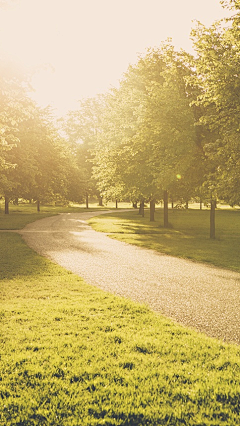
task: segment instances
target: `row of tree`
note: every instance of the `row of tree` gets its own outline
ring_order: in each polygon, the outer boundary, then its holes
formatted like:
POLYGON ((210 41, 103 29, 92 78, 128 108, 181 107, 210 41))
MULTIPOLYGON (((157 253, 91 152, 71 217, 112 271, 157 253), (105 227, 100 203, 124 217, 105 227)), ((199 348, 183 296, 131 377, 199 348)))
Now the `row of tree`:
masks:
POLYGON ((57 201, 64 202, 68 200, 82 202, 87 187, 83 168, 79 166, 76 151, 60 133, 49 109, 40 109, 28 96, 29 88, 25 79, 10 68, 1 64, 0 73, 0 190, 0 196, 5 198, 5 213, 9 213, 9 201, 13 200, 17 203, 19 198, 36 202, 39 211, 41 202, 57 201))
POLYGON ((90 193, 98 194, 100 198, 120 200, 127 199, 134 203, 139 202, 143 213, 145 201, 150 202, 151 220, 154 220, 154 203, 163 199, 165 208, 164 225, 168 226, 167 208, 169 197, 173 201, 180 201, 187 206, 190 199, 211 203, 213 212, 217 200, 222 200, 232 205, 239 205, 240 161, 239 139, 240 79, 239 66, 240 44, 239 28, 240 4, 239 0, 230 0, 223 5, 234 9, 236 13, 223 25, 222 21, 206 28, 199 23, 192 32, 195 54, 191 55, 183 51, 177 53, 169 42, 156 49, 151 49, 144 55, 140 56, 136 65, 130 66, 121 81, 119 87, 94 98, 81 101, 78 110, 70 112, 65 120, 61 122, 64 137, 60 135, 48 110, 41 110, 26 96, 26 83, 2 68, 0 74, 1 104, 0 123, 0 195, 4 196, 7 207, 9 199, 22 197, 39 203, 48 199, 59 199, 79 202, 90 193))
POLYGON ((90 173, 95 180, 101 195, 107 199, 131 199, 134 203, 139 200, 143 212, 144 201, 150 202, 151 217, 153 221, 155 202, 164 199, 165 206, 164 225, 168 226, 167 204, 169 195, 172 200, 184 202, 187 207, 189 199, 194 199, 211 204, 211 237, 214 237, 214 211, 217 199, 233 205, 239 205, 240 163, 239 137, 240 127, 239 119, 240 97, 239 58, 240 52, 239 19, 240 1, 224 2, 226 7, 235 9, 236 14, 230 19, 224 22, 219 22, 206 29, 200 22, 191 34, 194 41, 195 55, 190 55, 183 51, 177 53, 170 44, 166 43, 157 49, 150 49, 145 56, 140 56, 136 65, 130 66, 121 81, 118 89, 114 89, 105 95, 82 103, 78 111, 70 113, 65 129, 75 141, 80 141, 87 148, 90 173))

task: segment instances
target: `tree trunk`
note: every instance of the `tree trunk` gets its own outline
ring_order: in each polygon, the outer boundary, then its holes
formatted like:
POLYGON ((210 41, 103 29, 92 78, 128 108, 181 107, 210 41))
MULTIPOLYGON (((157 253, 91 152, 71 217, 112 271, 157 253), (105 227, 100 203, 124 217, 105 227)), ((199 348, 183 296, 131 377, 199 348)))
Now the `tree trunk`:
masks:
POLYGON ((116 198, 116 205, 115 203, 116 206, 116 210, 118 207, 118 200, 116 198))
POLYGON ((144 200, 140 202, 139 214, 141 214, 143 218, 144 216, 144 200))
POLYGON ((215 213, 216 201, 212 199, 211 202, 210 219, 210 239, 215 239, 215 213))
POLYGON ((150 221, 154 221, 155 219, 154 220, 155 206, 155 200, 151 200, 150 203, 150 221))
POLYGON ((165 189, 164 192, 164 228, 167 228, 169 226, 168 217, 168 193, 165 189))
POLYGON ((103 198, 101 197, 99 197, 99 206, 101 206, 102 208, 103 204, 103 198))
POLYGON ((202 200, 200 198, 200 210, 202 210, 202 200))
POLYGON ((132 204, 133 208, 137 209, 137 202, 133 202, 132 204))
POLYGON ((190 208, 189 207, 189 201, 187 199, 186 204, 186 209, 190 208))
POLYGON ((88 210, 89 206, 89 202, 88 193, 86 193, 86 207, 88 210))
POLYGON ((7 196, 5 196, 5 214, 9 214, 9 200, 7 196))
POLYGON ((174 202, 172 200, 172 209, 174 209, 174 202))
POLYGON ((41 201, 37 200, 37 212, 40 212, 40 202, 41 201))

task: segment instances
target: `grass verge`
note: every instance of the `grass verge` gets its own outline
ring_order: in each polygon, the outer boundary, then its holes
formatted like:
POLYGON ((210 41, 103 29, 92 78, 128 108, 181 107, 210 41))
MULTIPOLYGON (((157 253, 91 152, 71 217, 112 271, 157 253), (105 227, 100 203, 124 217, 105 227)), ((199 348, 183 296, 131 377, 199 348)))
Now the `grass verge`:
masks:
POLYGON ((97 231, 107 232, 111 237, 129 243, 148 248, 170 255, 194 260, 237 271, 240 271, 240 253, 238 249, 240 245, 240 211, 228 210, 220 210, 216 211, 216 240, 210 240, 209 235, 209 211, 205 210, 201 211, 197 210, 169 210, 169 216, 170 228, 166 229, 162 227, 163 221, 163 212, 160 208, 155 215, 155 222, 150 222, 148 211, 143 219, 137 211, 112 213, 90 219, 89 224, 97 231))
POLYGON ((36 211, 36 206, 33 204, 20 204, 19 206, 11 205, 10 211, 10 215, 5 215, 2 207, 0 210, 0 230, 14 230, 21 229, 29 223, 30 223, 43 218, 56 215, 62 213, 75 213, 96 211, 105 210, 109 209, 106 207, 101 207, 97 206, 87 209, 82 206, 77 205, 73 206, 70 205, 65 207, 48 205, 49 206, 41 206, 41 211, 39 212, 36 211))
POLYGON ((0 315, 1 325, 0 348, 0 426, 62 426, 166 425, 177 426, 236 426, 240 420, 240 347, 229 345, 182 327, 140 305, 112 295, 84 283, 82 279, 39 256, 26 246, 19 235, 11 233, 2 233, 0 241, 1 251, 0 293, 1 305, 0 315))

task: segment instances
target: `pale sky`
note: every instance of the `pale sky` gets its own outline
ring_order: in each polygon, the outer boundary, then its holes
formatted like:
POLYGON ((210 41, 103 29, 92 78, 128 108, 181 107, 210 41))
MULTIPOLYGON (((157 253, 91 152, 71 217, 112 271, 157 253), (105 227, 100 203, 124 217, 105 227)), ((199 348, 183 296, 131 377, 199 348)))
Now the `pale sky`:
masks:
POLYGON ((191 51, 190 32, 194 25, 193 20, 198 20, 208 27, 215 21, 229 15, 229 11, 223 9, 218 0, 15 0, 14 5, 7 8, 0 9, 0 54, 9 57, 22 66, 29 69, 39 67, 39 71, 35 75, 32 82, 35 92, 32 96, 41 106, 52 105, 56 110, 56 115, 63 115, 70 109, 76 109, 78 99, 94 96, 98 93, 103 93, 113 86, 117 86, 118 82, 130 63, 136 63, 138 53, 144 53, 146 48, 159 46, 161 42, 171 37, 176 48, 191 51))

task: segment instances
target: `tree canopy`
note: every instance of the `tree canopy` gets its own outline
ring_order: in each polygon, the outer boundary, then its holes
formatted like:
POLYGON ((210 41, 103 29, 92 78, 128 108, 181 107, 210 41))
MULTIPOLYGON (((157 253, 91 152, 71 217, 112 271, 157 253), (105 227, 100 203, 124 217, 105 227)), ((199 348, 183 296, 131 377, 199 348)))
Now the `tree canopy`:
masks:
POLYGON ((173 200, 183 202, 187 205, 189 199, 222 200, 232 205, 240 205, 240 148, 239 144, 240 122, 240 98, 239 67, 240 45, 239 27, 240 19, 240 0, 231 0, 220 2, 235 12, 233 16, 225 21, 217 22, 207 28, 199 22, 192 31, 195 53, 190 55, 183 51, 177 52, 170 43, 166 43, 139 56, 137 63, 128 67, 120 82, 119 86, 102 95, 80 101, 78 110, 70 112, 62 125, 63 133, 59 133, 49 110, 40 108, 27 96, 27 81, 1 62, 0 68, 0 194, 9 200, 18 197, 35 200, 39 203, 50 199, 80 202, 91 194, 109 199, 138 201, 142 203, 160 201, 168 193, 173 200))
MULTIPOLYGON (((209 182, 209 186, 215 193, 217 197, 224 200, 232 205, 236 204, 240 205, 240 198, 238 189, 240 181, 240 141, 239 137, 240 127, 239 115, 240 111, 240 100, 239 59, 240 49, 239 24, 240 17, 238 12, 233 18, 228 20, 225 27, 219 22, 206 29, 201 23, 192 33, 194 40, 196 55, 194 63, 196 68, 196 74, 195 83, 201 91, 195 103, 202 107, 202 115, 198 121, 208 129, 210 137, 204 147, 209 171, 207 178, 209 182)), ((239 9, 239 2, 231 1, 227 4, 239 9)))
POLYGON ((164 45, 158 49, 150 49, 145 56, 141 56, 135 66, 130 66, 120 84, 119 89, 112 90, 105 99, 105 106, 102 116, 101 129, 98 134, 93 162, 94 166, 93 170, 100 192, 107 198, 129 198, 133 200, 161 200, 163 190, 175 189, 179 188, 178 182, 181 178, 183 182, 187 179, 187 171, 197 152, 197 136, 193 109, 189 106, 192 94, 186 82, 186 78, 191 71, 187 66, 187 57, 174 51, 172 45, 164 45))
POLYGON ((77 182, 82 173, 79 169, 76 177, 77 161, 70 148, 69 144, 60 134, 55 124, 54 125, 50 109, 41 109, 30 98, 28 94, 29 88, 25 79, 3 63, 1 63, 0 72, 0 196, 5 197, 5 212, 8 213, 8 204, 10 200, 21 198, 36 201, 39 209, 40 202, 75 199, 82 200, 82 195, 74 196, 69 182, 77 182))

